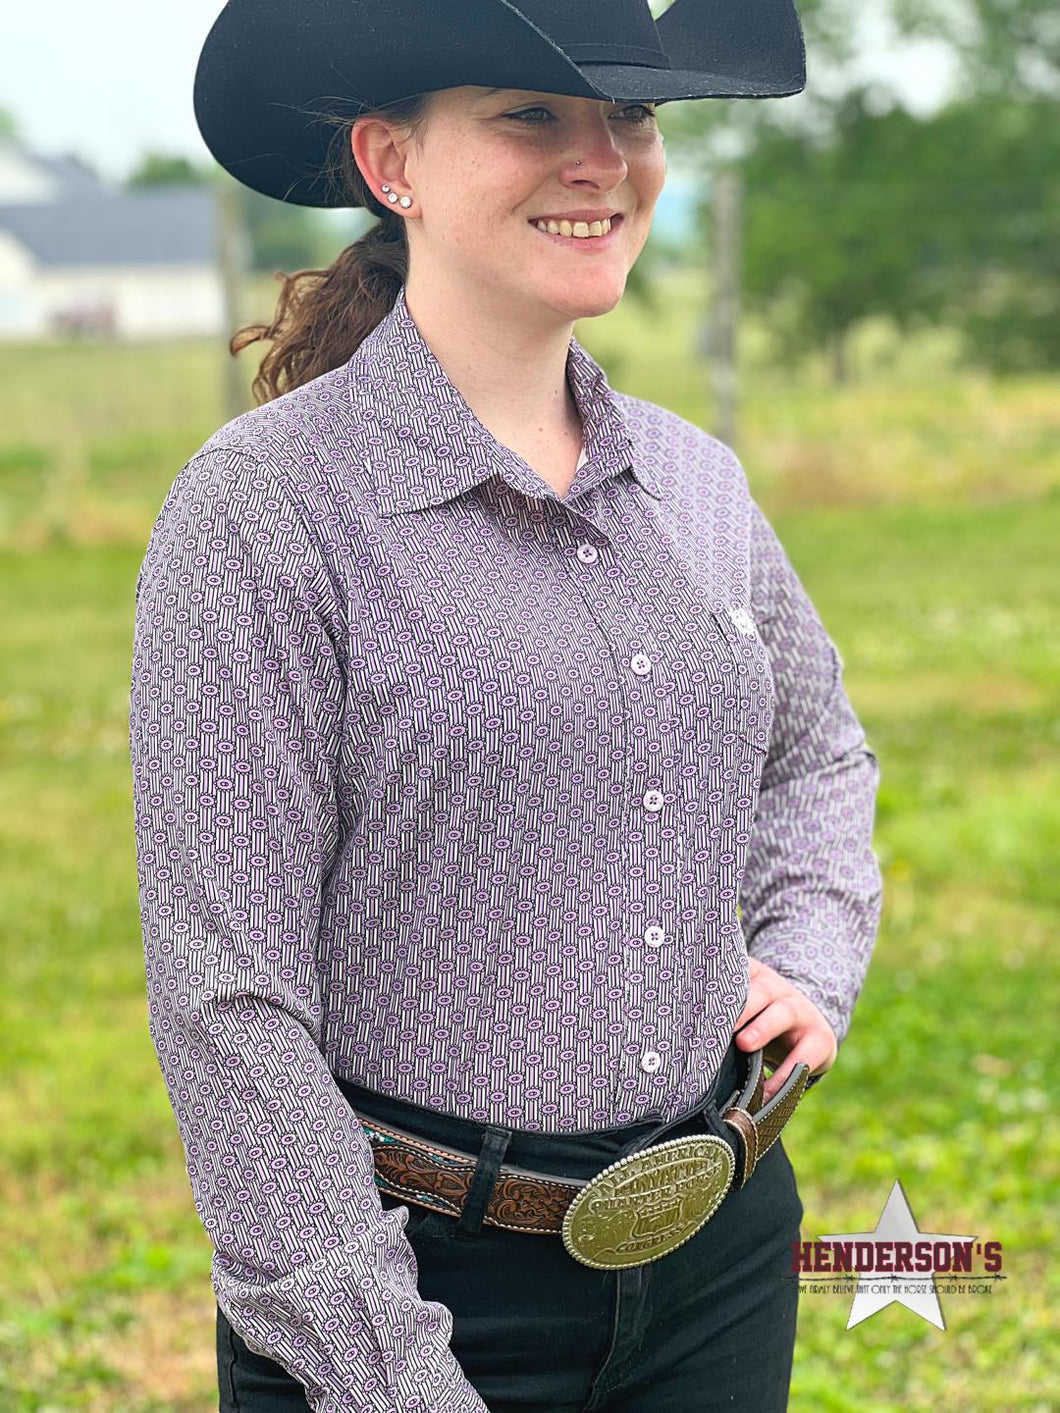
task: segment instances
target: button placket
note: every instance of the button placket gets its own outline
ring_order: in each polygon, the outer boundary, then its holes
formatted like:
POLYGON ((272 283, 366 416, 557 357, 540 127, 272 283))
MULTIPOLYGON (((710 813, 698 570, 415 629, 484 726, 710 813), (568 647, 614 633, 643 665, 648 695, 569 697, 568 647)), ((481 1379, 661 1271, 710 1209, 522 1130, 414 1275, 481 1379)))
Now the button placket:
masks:
MULTIPOLYGON (((665 950, 668 939, 667 929, 657 920, 644 923, 640 939, 643 945, 632 953, 636 966, 648 968, 643 985, 648 986, 654 985, 655 967, 660 964, 664 965, 665 950)), ((648 1048, 642 1050, 635 1060, 641 1074, 650 1076, 665 1072, 668 1061, 663 1052, 656 1047, 656 1037, 652 1037, 648 1048)), ((644 814, 659 819, 665 816, 666 808, 666 792, 658 786, 651 786, 641 794, 640 805, 644 814)), ((628 1030, 627 1053, 633 1054, 635 1041, 639 1037, 631 1019, 628 1030)), ((676 833, 670 841, 675 860, 680 852, 680 843, 676 833)), ((646 858, 644 868, 645 882, 650 878, 649 865, 646 858)), ((636 998, 631 987, 629 993, 631 1005, 636 998)), ((662 855, 663 840, 660 835, 659 851, 662 855)), ((644 900, 647 908, 650 895, 645 893, 644 900)), ((642 1043, 648 1037, 640 1036, 642 1043)), ((646 1092, 650 1095, 653 1091, 649 1088, 646 1092)))
MULTIPOLYGON (((610 571, 589 539, 576 539, 571 570, 581 592, 590 604, 597 625, 611 641, 619 682, 624 679, 631 689, 624 696, 629 723, 628 793, 629 829, 637 843, 631 839, 626 889, 625 950, 622 955, 623 993, 620 1014, 623 1020, 622 1064, 618 1067, 612 1099, 617 1111, 633 1113, 664 1105, 673 1085, 681 1080, 674 1068, 668 1022, 659 1020, 657 1028, 646 1033, 641 1028, 642 1017, 650 1013, 643 993, 657 985, 658 969, 670 966, 674 924, 667 925, 665 912, 661 907, 683 862, 683 844, 676 823, 674 806, 666 803, 677 785, 660 772, 660 757, 666 754, 659 721, 666 716, 656 710, 651 678, 658 672, 660 657, 653 645, 632 632, 633 625, 608 612, 604 571, 610 571), (664 873, 661 865, 674 866, 664 873)), ((643 634, 643 621, 636 627, 643 634)))

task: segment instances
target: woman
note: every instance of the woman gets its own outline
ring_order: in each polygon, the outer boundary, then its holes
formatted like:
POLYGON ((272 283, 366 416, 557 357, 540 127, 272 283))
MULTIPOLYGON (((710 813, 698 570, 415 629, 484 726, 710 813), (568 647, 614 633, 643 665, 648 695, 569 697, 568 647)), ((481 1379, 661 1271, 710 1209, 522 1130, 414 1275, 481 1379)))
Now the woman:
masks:
POLYGON ((642 0, 570 5, 463 0, 461 6, 231 0, 209 36, 197 73, 196 115, 214 155, 254 189, 308 205, 366 205, 381 221, 326 270, 287 281, 275 322, 234 341, 270 340, 257 385, 264 404, 217 431, 174 480, 138 576, 130 723, 150 1024, 213 1256, 221 1409, 249 1413, 285 1410, 599 1410, 784 1409, 798 1302, 790 1261, 803 1209, 779 1129, 834 1061, 864 978, 878 923, 881 882, 870 842, 878 768, 842 687, 840 658, 728 447, 668 410, 615 389, 572 333, 574 321, 613 309, 646 239, 666 169, 655 109, 670 98, 791 94, 804 84, 801 31, 787 0, 755 7, 681 0, 656 23, 642 0))

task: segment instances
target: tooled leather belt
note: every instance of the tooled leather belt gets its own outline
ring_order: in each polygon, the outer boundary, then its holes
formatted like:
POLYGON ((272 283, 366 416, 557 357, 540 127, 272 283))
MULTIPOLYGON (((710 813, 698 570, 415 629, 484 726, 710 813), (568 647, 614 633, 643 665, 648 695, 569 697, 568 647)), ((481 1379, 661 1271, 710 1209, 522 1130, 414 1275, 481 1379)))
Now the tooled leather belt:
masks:
MULTIPOLYGON (((764 1055, 759 1050, 747 1052, 748 1078, 742 1090, 737 1087, 718 1110, 738 1140, 734 1147, 713 1133, 681 1137, 634 1150, 584 1183, 502 1164, 482 1219, 487 1224, 529 1234, 561 1234, 569 1253, 584 1264, 604 1269, 639 1265, 661 1257, 690 1238, 710 1219, 728 1193, 744 1186, 797 1107, 810 1074, 809 1065, 796 1063, 786 1081, 763 1105, 764 1055)), ((377 1186, 386 1192, 459 1218, 471 1187, 478 1156, 436 1145, 407 1131, 358 1114, 374 1153, 377 1186)))

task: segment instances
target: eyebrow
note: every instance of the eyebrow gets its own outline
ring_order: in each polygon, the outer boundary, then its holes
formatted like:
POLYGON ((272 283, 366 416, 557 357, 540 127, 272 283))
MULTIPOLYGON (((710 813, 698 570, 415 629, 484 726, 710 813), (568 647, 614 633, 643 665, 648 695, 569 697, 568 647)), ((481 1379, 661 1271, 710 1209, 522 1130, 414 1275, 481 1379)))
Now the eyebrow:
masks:
MULTIPOLYGON (((540 91, 536 90, 521 90, 508 88, 492 87, 485 89, 480 96, 481 100, 500 93, 536 93, 540 91)), ((620 105, 625 100, 614 100, 616 105, 620 105)), ((606 98, 599 101, 607 102, 606 98)))

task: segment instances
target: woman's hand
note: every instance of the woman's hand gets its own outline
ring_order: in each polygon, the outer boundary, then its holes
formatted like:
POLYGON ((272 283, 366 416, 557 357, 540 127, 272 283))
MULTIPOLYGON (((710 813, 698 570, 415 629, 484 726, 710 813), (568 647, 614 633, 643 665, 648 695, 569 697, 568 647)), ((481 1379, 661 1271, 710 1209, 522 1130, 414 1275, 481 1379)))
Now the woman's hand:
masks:
POLYGON ((737 1021, 735 1036, 737 1044, 746 1051, 767 1047, 767 1059, 780 1061, 774 1073, 765 1080, 763 1100, 768 1100, 784 1082, 797 1063, 808 1063, 813 1075, 824 1073, 835 1063, 838 1046, 834 1030, 819 1009, 798 989, 776 971, 751 956, 749 960, 750 984, 746 1003, 737 1021))

